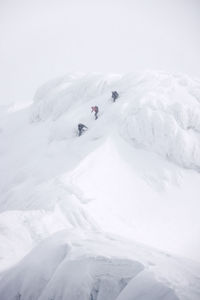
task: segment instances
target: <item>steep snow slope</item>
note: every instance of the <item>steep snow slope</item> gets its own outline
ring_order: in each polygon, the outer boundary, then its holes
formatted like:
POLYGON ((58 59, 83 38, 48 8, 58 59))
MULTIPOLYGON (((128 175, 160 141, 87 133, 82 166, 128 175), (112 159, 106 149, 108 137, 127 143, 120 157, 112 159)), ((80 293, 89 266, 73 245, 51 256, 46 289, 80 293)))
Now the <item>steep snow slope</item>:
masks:
MULTIPOLYGON (((135 250, 135 242, 126 241, 127 249, 122 259, 120 254, 125 241, 115 237, 114 233, 168 251, 194 258, 199 259, 199 236, 200 232, 199 211, 200 178, 198 173, 200 165, 200 82, 180 74, 167 74, 163 72, 147 72, 142 74, 104 76, 97 74, 89 75, 77 74, 54 80, 39 89, 31 106, 23 109, 14 108, 1 114, 0 150, 1 156, 0 208, 1 212, 0 226, 1 270, 10 267, 25 255, 43 239, 63 229, 68 229, 63 235, 67 246, 60 250, 62 255, 55 256, 55 264, 50 271, 44 269, 46 281, 51 281, 54 297, 78 299, 78 295, 71 296, 72 290, 61 291, 62 297, 55 293, 56 282, 52 279, 64 258, 68 256, 69 243, 73 244, 72 250, 76 253, 76 244, 81 239, 80 257, 84 257, 84 271, 88 264, 83 250, 86 245, 87 236, 92 234, 91 245, 96 244, 104 250, 104 232, 112 233, 117 241, 118 250, 108 240, 108 253, 102 254, 104 262, 106 256, 114 257, 118 260, 125 259, 136 262, 136 267, 143 263, 143 259, 139 259, 135 250), (79 122, 86 124, 90 128, 83 136, 77 137, 76 127, 79 122), (91 105, 98 105, 100 110, 99 120, 95 121, 90 109, 91 105), (111 90, 117 90, 120 96, 116 103, 111 103, 111 90), (71 235, 75 230, 78 232, 72 243, 71 235), (98 244, 98 238, 102 243, 98 244)), ((129 288, 133 299, 143 299, 140 292, 140 286, 145 284, 147 292, 154 285, 156 296, 152 294, 152 299, 165 299, 162 293, 167 293, 166 299, 199 299, 199 269, 195 270, 192 264, 173 258, 172 268, 176 267, 176 275, 167 280, 167 271, 159 262, 159 255, 155 253, 155 275, 141 275, 124 289, 126 284, 113 283, 116 289, 106 284, 102 291, 102 296, 91 296, 91 289, 95 289, 97 282, 84 281, 87 287, 85 299, 115 299, 120 293, 119 300, 130 299, 129 288), (183 262, 186 272, 198 274, 189 279, 180 267, 183 262), (185 281, 185 285, 174 286, 176 280, 185 281), (114 294, 105 296, 105 289, 112 289, 114 294), (161 280, 153 279, 160 272, 164 272, 161 280), (188 289, 189 283, 194 286, 193 290, 188 289)), ((31 285, 31 279, 24 283, 21 278, 26 277, 27 271, 37 259, 39 266, 42 259, 37 248, 15 268, 2 275, 0 290, 7 297, 16 297, 16 293, 23 291, 25 299, 38 299, 39 293, 41 297, 52 297, 43 285, 37 290, 31 285), (15 288, 7 295, 8 287, 16 283, 15 288)), ((138 244, 138 249, 148 251, 146 259, 149 260, 153 252, 138 244)), ((94 251, 89 254, 93 259, 98 248, 91 246, 94 251)), ((165 265, 172 264, 169 257, 163 254, 166 258, 165 265)), ((52 246, 47 243, 45 252, 51 251, 52 246)), ((78 267, 80 258, 70 269, 78 267)), ((42 273, 37 269, 38 281, 42 273)), ((74 283, 67 277, 73 290, 74 283)), ((88 272, 88 276, 93 278, 94 273, 88 272)), ((129 279, 136 277, 131 272, 129 279)), ((99 272, 98 267, 94 266, 95 272, 99 272)), ((81 276, 75 280, 82 282, 81 276)), ((120 274, 119 281, 125 276, 120 274)), ((51 258, 47 256, 47 265, 51 258)), ((62 265, 63 270, 58 277, 66 270, 62 265)), ((124 273, 129 272, 125 266, 124 273)), ((54 244, 54 235, 51 240, 54 244)))
POLYGON ((110 138, 100 147, 91 154, 70 174, 71 182, 81 188, 84 198, 92 200, 87 205, 87 209, 104 230, 130 237, 154 246, 173 252, 189 256, 196 255, 199 259, 199 212, 197 208, 199 207, 199 175, 192 171, 184 171, 175 165, 143 150, 134 149, 125 142, 121 141, 117 136, 114 138, 110 138))

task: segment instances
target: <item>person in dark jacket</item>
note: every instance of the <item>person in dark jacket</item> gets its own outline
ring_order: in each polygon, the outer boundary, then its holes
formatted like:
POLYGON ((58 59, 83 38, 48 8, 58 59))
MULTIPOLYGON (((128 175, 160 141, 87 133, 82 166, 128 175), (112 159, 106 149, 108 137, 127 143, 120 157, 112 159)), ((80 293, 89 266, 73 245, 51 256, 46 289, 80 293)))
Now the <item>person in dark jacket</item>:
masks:
POLYGON ((78 135, 81 136, 85 129, 88 129, 88 127, 83 124, 79 123, 78 126, 78 135))
POLYGON ((112 98, 114 103, 116 100, 119 96, 120 95, 116 92, 118 91, 112 91, 112 98))
POLYGON ((99 119, 98 118, 98 114, 99 110, 98 106, 93 106, 91 107, 92 111, 90 112, 95 112, 95 120, 99 119))

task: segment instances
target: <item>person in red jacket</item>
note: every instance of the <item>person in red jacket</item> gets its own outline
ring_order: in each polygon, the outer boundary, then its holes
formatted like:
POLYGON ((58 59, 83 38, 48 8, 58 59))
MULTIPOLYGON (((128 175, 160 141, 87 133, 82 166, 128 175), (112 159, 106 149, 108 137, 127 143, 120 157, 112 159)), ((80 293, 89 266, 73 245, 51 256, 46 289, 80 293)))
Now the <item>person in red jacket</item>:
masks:
POLYGON ((91 107, 92 111, 90 112, 95 112, 95 120, 99 119, 98 118, 98 114, 99 110, 98 106, 93 106, 91 107))

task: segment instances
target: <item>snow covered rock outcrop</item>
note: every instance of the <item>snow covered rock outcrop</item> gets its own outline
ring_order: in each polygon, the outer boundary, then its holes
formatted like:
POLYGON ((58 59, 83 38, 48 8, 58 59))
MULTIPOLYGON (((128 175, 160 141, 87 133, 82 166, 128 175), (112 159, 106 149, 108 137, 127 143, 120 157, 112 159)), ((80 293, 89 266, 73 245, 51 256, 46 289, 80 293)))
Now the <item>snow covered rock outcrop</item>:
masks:
POLYGON ((200 300, 200 265, 167 253, 171 252, 199 260, 200 240, 199 204, 200 186, 200 81, 181 74, 170 74, 163 72, 146 72, 144 73, 123 75, 79 74, 68 75, 49 82, 39 89, 35 96, 33 104, 23 109, 15 107, 3 110, 0 122, 0 210, 1 214, 0 223, 0 300, 10 300, 62 299, 79 300, 200 300), (88 126, 88 130, 81 137, 77 136, 77 123, 82 123, 88 126), (95 120, 90 108, 94 105, 99 105, 99 119, 95 120), (111 95, 112 90, 117 90, 120 96, 114 104, 111 95), (163 249, 158 252, 154 248, 163 249))
POLYGON ((155 300, 162 299, 169 300, 188 299, 198 300, 200 289, 198 286, 200 278, 195 273, 191 274, 190 270, 192 263, 189 264, 185 261, 148 248, 138 244, 112 236, 90 232, 82 234, 78 231, 62 231, 47 239, 38 247, 28 255, 16 266, 3 274, 3 278, 0 282, 0 290, 2 298, 13 300, 20 295, 21 299, 43 300, 48 299, 62 300, 66 299, 75 300, 119 300, 140 299, 144 300, 148 299, 155 300), (189 286, 192 280, 194 286, 189 286), (178 280, 173 282, 174 278, 178 280), (185 267, 181 266, 185 263, 185 267))

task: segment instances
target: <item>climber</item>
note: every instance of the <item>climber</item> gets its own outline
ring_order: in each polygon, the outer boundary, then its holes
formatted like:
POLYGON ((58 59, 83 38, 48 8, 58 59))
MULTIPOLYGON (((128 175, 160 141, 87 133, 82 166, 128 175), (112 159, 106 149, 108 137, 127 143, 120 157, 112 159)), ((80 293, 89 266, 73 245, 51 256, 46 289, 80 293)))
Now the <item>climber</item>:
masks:
POLYGON ((91 107, 92 111, 90 112, 95 112, 95 120, 99 119, 98 118, 98 114, 99 110, 98 106, 93 106, 91 107))
POLYGON ((83 124, 79 123, 78 126, 78 134, 80 137, 85 130, 86 129, 88 129, 88 127, 83 124))
POLYGON ((112 98, 114 103, 116 100, 119 96, 120 95, 116 92, 118 91, 112 91, 112 98))

